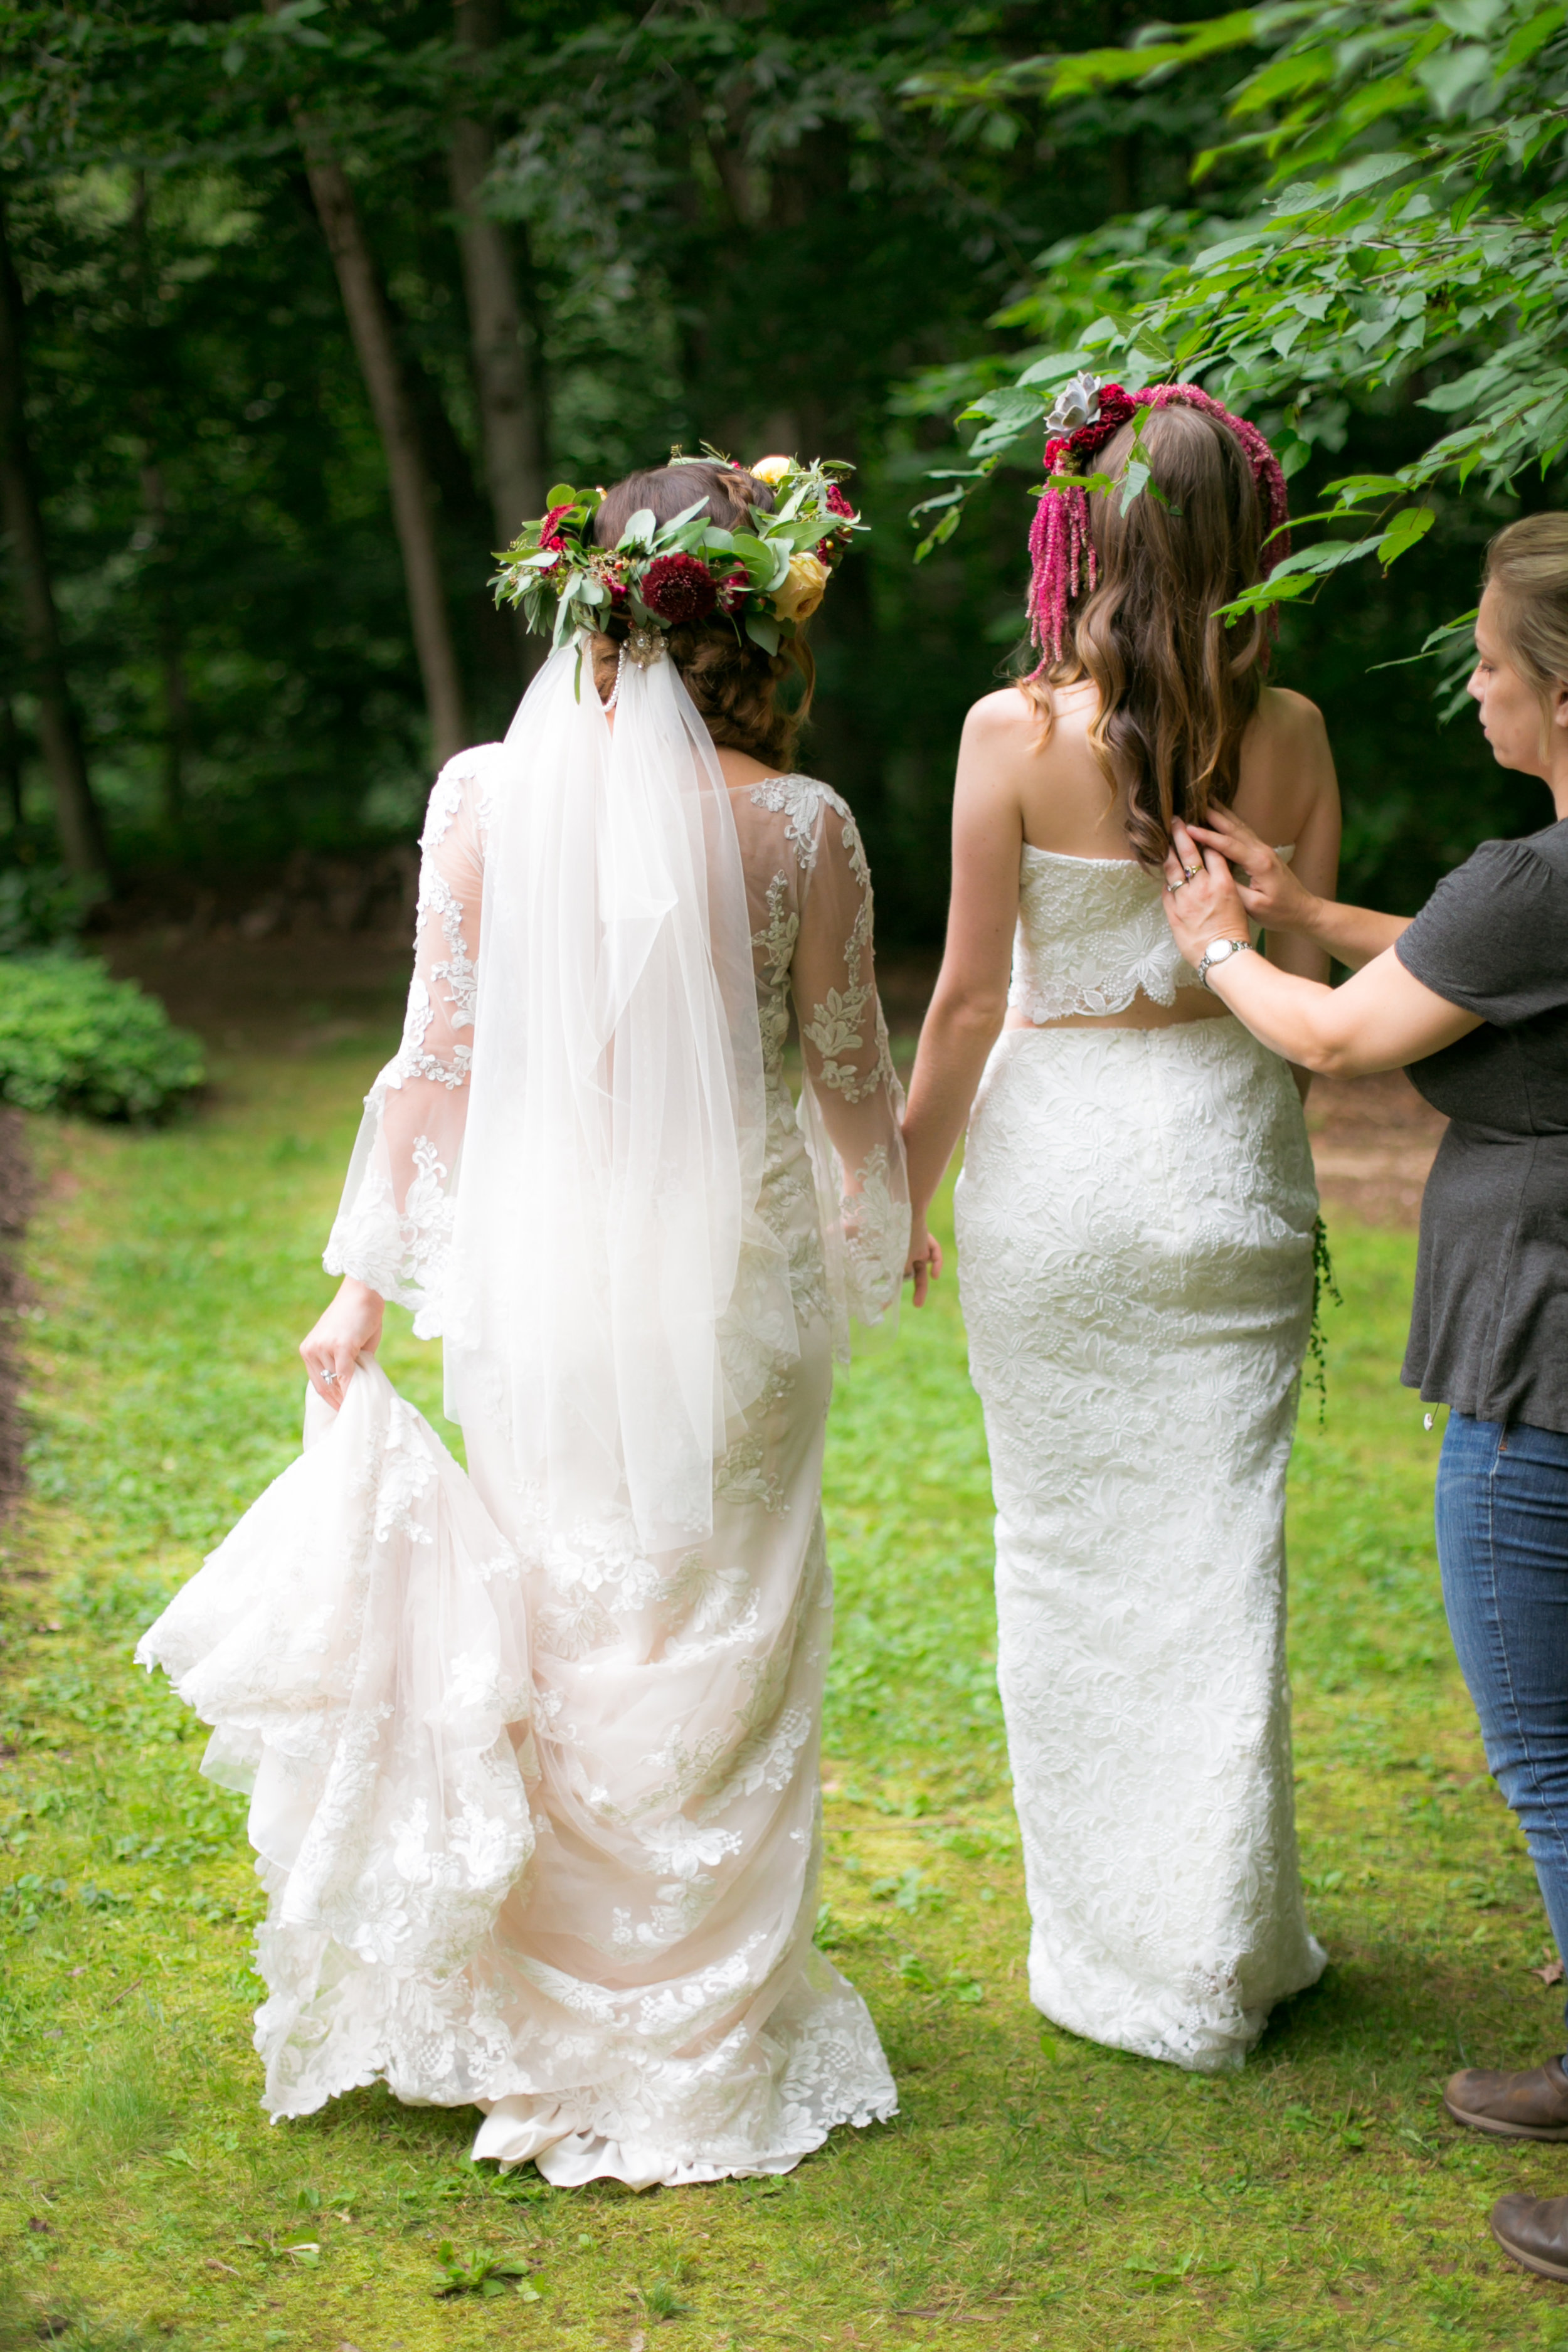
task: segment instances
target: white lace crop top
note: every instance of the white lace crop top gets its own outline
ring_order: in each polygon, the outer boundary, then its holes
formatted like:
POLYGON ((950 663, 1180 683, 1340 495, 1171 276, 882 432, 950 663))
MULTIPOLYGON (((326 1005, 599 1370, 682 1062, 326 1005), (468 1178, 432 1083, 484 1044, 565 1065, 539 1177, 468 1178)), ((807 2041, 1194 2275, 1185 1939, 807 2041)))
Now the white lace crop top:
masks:
MULTIPOLYGON (((1038 1024, 1075 1013, 1107 1014, 1125 1010, 1140 992, 1163 1006, 1173 1004, 1177 989, 1199 987, 1196 972, 1181 956, 1162 908, 1163 883, 1131 858, 1085 858, 1023 845, 1019 910, 1009 1003, 1038 1024)), ((1293 845, 1276 853, 1289 859, 1293 845)))

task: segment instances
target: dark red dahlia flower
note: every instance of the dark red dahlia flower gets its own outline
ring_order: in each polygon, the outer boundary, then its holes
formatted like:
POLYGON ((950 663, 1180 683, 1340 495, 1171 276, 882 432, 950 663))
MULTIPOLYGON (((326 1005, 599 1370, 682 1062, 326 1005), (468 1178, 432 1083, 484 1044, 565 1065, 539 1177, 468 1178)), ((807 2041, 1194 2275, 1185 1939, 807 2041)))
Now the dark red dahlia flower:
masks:
POLYGON ((651 613, 671 626, 702 620, 713 608, 719 594, 707 566, 692 555, 678 552, 656 558, 648 566, 639 584, 642 600, 651 613))

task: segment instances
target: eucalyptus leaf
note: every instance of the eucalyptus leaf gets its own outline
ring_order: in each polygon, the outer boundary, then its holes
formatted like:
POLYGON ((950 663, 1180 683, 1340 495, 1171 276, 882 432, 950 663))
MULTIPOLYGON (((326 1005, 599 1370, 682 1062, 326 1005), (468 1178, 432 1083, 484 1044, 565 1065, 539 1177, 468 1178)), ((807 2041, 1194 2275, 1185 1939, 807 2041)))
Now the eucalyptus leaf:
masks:
MULTIPOLYGON (((682 509, 667 523, 660 527, 658 536, 662 541, 682 531, 695 518, 708 511, 710 500, 706 495, 682 509)), ((639 515, 632 518, 633 524, 638 520, 643 510, 639 510, 639 515)))
POLYGON ((773 617, 748 611, 745 616, 745 625, 747 636, 770 656, 777 654, 781 635, 779 624, 773 617))
POLYGON ((776 550, 749 534, 736 534, 733 552, 753 586, 763 590, 773 579, 776 569, 776 550))

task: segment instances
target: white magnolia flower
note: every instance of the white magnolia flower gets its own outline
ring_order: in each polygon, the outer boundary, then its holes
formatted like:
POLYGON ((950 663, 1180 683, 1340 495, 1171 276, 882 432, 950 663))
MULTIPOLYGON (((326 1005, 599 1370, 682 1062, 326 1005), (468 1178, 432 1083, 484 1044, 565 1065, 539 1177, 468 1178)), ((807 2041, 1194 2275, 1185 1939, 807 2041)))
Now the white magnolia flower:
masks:
POLYGON ((1060 391, 1046 421, 1047 438, 1068 435, 1087 425, 1098 421, 1100 393, 1103 380, 1087 371, 1073 377, 1060 391))

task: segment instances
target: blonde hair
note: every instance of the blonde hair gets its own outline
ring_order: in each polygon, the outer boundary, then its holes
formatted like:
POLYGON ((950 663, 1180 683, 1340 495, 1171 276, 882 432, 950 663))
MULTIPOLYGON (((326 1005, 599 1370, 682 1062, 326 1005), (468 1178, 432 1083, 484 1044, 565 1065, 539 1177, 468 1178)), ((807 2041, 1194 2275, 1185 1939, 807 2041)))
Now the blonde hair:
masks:
POLYGON ((1537 694, 1542 709, 1544 750, 1556 692, 1568 684, 1568 513, 1545 512, 1525 516, 1496 534, 1487 551, 1482 586, 1497 591, 1500 628, 1510 662, 1537 694))

